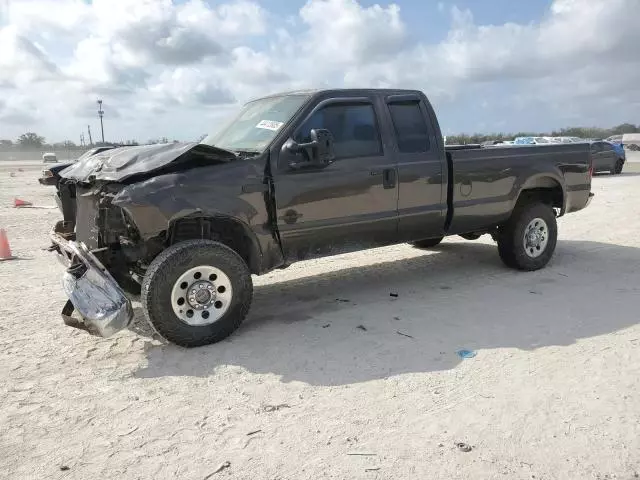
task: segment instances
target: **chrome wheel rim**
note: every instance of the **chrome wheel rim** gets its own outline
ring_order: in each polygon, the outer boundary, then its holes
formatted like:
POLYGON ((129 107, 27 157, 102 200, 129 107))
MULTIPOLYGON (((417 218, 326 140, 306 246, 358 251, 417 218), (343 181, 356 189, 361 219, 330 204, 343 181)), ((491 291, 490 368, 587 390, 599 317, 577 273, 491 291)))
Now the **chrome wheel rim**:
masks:
POLYGON ((228 310, 232 300, 233 292, 230 279, 221 269, 212 266, 202 265, 186 270, 175 282, 171 292, 171 306, 176 316, 185 323, 192 326, 203 326, 213 324, 222 317, 228 310))
POLYGON ((530 258, 536 258, 543 254, 548 243, 549 235, 549 231, 547 223, 542 218, 536 218, 530 221, 525 230, 523 240, 523 246, 526 253, 530 258))

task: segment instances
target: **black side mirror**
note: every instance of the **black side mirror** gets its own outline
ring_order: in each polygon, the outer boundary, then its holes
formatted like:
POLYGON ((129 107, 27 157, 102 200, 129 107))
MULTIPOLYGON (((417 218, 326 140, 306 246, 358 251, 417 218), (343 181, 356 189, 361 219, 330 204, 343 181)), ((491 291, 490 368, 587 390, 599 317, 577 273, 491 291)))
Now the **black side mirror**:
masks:
POLYGON ((310 133, 311 142, 305 143, 297 143, 291 139, 285 143, 284 147, 290 152, 295 154, 302 153, 306 156, 305 160, 290 163, 290 167, 296 169, 315 167, 315 168, 327 166, 335 160, 334 143, 334 139, 332 133, 326 129, 312 129, 310 133))

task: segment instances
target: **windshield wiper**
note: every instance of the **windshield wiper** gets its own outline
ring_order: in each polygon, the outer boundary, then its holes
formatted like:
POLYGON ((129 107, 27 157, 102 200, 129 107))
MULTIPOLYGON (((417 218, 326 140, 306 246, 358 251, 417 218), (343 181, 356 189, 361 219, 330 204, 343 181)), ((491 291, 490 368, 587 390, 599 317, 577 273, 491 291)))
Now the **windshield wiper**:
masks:
POLYGON ((257 150, 245 149, 234 149, 233 151, 236 155, 240 157, 255 156, 260 154, 261 152, 257 150))

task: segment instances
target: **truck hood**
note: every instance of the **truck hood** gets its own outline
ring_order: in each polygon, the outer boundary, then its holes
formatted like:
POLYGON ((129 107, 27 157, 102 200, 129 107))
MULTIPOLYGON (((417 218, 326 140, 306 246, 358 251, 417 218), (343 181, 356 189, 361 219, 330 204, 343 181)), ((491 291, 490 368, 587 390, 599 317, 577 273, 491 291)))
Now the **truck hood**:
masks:
POLYGON ((134 177, 142 179, 164 170, 176 171, 235 160, 237 156, 232 152, 219 148, 193 142, 194 143, 178 143, 155 145, 148 145, 116 148, 90 156, 75 163, 60 172, 60 177, 84 183, 92 183, 96 181, 107 181, 120 182, 134 177))

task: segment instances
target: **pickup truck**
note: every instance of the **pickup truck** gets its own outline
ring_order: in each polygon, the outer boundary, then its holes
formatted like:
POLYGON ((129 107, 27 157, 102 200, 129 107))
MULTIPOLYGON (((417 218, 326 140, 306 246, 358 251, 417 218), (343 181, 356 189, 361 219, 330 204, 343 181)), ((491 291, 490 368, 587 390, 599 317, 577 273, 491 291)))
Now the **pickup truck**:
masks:
POLYGON ((591 199, 592 164, 588 144, 551 144, 543 146, 445 146, 436 115, 426 96, 418 90, 342 89, 283 93, 250 101, 222 129, 197 143, 121 147, 91 156, 63 170, 58 188, 63 219, 57 223, 50 238, 64 266, 63 286, 69 298, 61 313, 66 324, 106 337, 130 325, 133 315, 131 299, 139 297, 146 318, 158 334, 174 344, 191 347, 219 342, 237 329, 249 311, 252 298, 252 274, 260 275, 302 259, 406 242, 421 248, 434 248, 445 236, 458 235, 471 240, 489 233, 497 243, 499 256, 508 267, 529 272, 544 267, 554 254, 557 238, 557 217, 586 208, 591 199))

